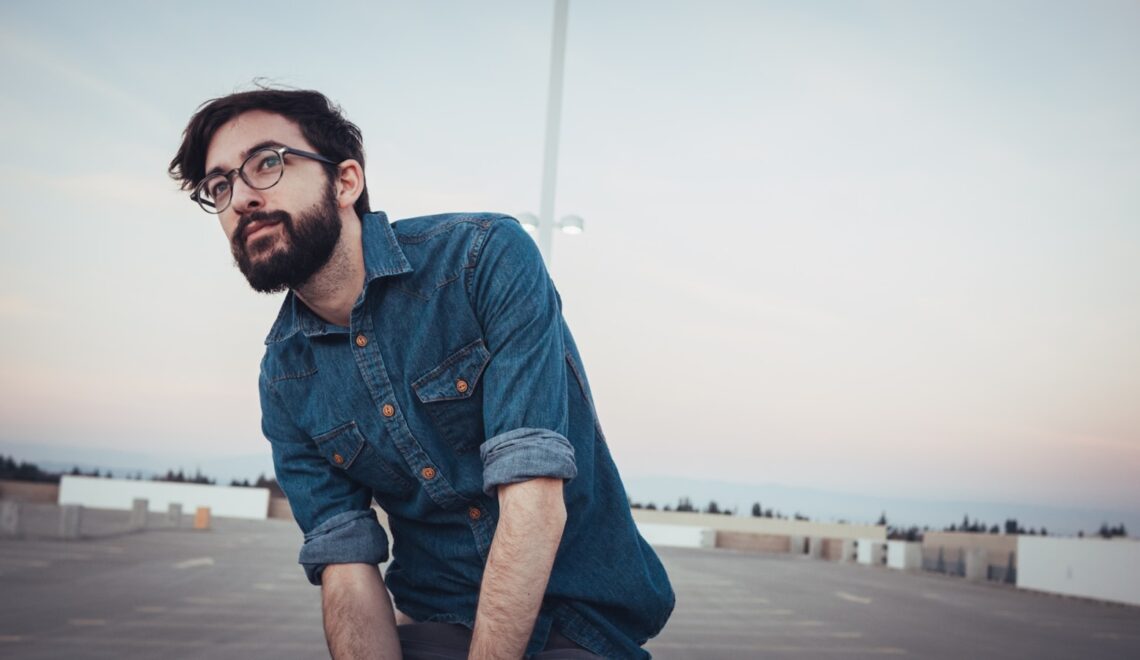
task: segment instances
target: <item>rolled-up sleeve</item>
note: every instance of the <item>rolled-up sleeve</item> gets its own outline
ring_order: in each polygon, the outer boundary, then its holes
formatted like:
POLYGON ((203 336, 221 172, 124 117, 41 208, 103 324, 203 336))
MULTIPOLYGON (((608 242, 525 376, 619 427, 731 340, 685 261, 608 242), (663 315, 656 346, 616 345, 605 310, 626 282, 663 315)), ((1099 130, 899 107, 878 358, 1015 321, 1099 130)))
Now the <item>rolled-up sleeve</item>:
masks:
POLYGON ((484 468, 484 493, 493 497, 497 486, 514 483, 537 477, 554 477, 569 479, 576 476, 575 452, 569 441, 560 434, 544 429, 519 428, 499 435, 483 443, 480 450, 484 468))
POLYGON ((370 509, 366 511, 346 511, 329 518, 304 536, 305 540, 300 552, 299 559, 310 582, 319 586, 324 568, 329 564, 348 563, 363 563, 377 565, 388 559, 388 539, 384 530, 379 524, 374 510, 370 509))
POLYGON ((567 363, 560 300, 535 243, 514 219, 504 218, 493 221, 481 245, 472 274, 470 289, 473 306, 480 321, 491 358, 483 376, 484 397, 483 404, 485 441, 482 445, 484 491, 492 496, 498 486, 540 477, 573 478, 577 474, 573 447, 567 438, 567 363))
POLYGON ((304 542, 299 555, 299 561, 312 585, 319 585, 324 566, 335 563, 356 563, 379 564, 388 559, 388 538, 371 508, 372 492, 351 479, 342 471, 334 469, 317 450, 315 442, 292 422, 282 401, 263 373, 259 385, 262 410, 262 431, 271 444, 277 481, 288 499, 295 519, 304 534, 304 542))

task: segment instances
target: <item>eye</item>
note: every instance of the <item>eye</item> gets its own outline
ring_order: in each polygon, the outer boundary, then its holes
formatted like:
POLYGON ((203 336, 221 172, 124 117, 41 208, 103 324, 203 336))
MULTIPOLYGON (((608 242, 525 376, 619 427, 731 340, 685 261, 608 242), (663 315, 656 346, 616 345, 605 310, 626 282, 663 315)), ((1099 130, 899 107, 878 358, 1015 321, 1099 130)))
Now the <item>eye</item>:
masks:
POLYGON ((275 152, 268 152, 258 163, 258 170, 261 171, 273 170, 279 168, 282 162, 279 154, 275 152))
POLYGON ((227 194, 230 188, 230 182, 224 177, 217 177, 216 180, 209 182, 205 188, 207 195, 216 201, 227 194))

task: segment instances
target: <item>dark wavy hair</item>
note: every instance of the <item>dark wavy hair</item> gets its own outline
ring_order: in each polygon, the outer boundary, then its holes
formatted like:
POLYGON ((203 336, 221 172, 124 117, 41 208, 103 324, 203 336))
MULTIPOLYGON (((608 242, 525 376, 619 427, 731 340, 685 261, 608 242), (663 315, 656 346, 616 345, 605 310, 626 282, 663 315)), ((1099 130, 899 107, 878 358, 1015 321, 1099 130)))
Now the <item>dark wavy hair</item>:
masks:
MULTIPOLYGON (((182 142, 168 169, 170 176, 179 182, 183 190, 193 190, 205 176, 206 150, 215 133, 223 124, 248 111, 260 110, 277 114, 295 122, 308 142, 322 155, 338 163, 347 159, 357 160, 363 169, 365 162, 361 130, 343 116, 341 108, 321 93, 310 90, 260 88, 209 100, 200 106, 190 120, 183 134, 182 142)), ((366 184, 353 208, 360 217, 370 211, 366 184)), ((324 165, 329 177, 335 177, 338 169, 335 165, 324 165)))

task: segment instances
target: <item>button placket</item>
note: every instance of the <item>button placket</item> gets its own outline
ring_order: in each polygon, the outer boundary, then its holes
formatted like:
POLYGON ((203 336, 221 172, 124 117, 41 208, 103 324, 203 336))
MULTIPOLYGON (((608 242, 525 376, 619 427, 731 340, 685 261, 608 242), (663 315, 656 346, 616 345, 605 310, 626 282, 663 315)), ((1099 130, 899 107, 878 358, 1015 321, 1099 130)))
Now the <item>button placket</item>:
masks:
MULTIPOLYGON (((375 336, 373 320, 368 309, 353 310, 352 331, 356 337, 363 337, 366 345, 352 351, 358 369, 374 404, 379 406, 379 411, 396 449, 408 465, 432 466, 435 462, 426 452, 414 436, 397 408, 398 403, 380 346, 383 342, 367 340, 369 336, 375 336)), ((439 506, 445 509, 455 507, 462 499, 443 474, 433 467, 434 476, 429 479, 420 471, 420 484, 429 497, 439 506)), ((371 301, 366 301, 365 309, 371 301)))

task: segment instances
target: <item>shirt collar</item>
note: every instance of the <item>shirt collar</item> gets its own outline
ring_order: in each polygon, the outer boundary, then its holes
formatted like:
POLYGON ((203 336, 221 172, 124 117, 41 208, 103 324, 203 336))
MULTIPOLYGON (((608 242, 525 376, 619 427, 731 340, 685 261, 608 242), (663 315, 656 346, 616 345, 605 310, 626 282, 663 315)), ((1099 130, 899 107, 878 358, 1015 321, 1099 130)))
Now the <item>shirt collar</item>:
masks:
MULTIPOLYGON (((362 219, 362 241, 365 270, 364 290, 361 295, 361 300, 372 282, 380 278, 411 272, 411 267, 399 245, 384 212, 372 212, 364 215, 362 219)), ((265 340, 266 344, 284 340, 301 330, 307 337, 346 332, 345 328, 326 322, 314 313, 290 290, 284 300, 277 318, 265 340)))

